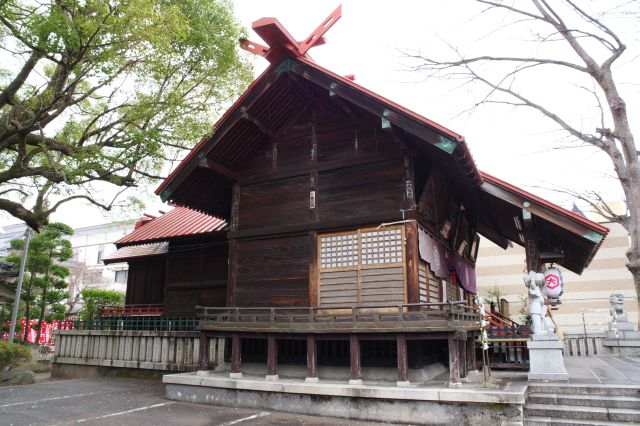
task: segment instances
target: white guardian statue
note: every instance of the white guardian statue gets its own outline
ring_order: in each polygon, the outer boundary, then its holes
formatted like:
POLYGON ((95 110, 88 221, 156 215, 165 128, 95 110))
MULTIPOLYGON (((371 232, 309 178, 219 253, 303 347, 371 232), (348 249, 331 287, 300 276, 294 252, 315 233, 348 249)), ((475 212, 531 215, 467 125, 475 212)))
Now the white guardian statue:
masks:
POLYGON ((523 277, 524 283, 528 287, 529 303, 529 312, 531 319, 531 330, 532 334, 547 334, 546 321, 545 322, 546 315, 545 296, 544 291, 545 279, 544 274, 531 271, 523 277))

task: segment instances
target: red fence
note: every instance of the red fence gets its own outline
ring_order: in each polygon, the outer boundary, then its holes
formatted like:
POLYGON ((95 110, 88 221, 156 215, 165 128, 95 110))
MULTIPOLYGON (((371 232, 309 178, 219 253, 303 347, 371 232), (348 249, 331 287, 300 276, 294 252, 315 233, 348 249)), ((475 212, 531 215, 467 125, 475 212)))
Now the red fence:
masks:
MULTIPOLYGON (((72 328, 72 321, 63 321, 55 320, 51 322, 43 321, 41 334, 38 344, 52 344, 53 340, 53 331, 59 329, 67 330, 72 328)), ((27 332, 27 342, 36 343, 38 320, 30 320, 27 332)), ((14 341, 21 340, 24 335, 25 324, 26 322, 24 318, 21 321, 22 331, 16 330, 14 341)), ((1 340, 8 340, 9 332, 7 331, 1 333, 1 340)), ((7 330, 10 326, 10 322, 5 323, 7 330)))
POLYGON ((163 304, 141 304, 135 305, 105 305, 99 307, 99 317, 116 317, 139 316, 160 316, 163 312, 163 304))

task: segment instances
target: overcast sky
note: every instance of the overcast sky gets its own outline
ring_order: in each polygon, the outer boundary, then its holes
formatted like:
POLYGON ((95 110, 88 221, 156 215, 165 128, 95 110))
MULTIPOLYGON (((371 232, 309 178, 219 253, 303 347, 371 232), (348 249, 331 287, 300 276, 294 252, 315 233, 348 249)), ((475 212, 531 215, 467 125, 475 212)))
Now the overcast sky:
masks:
MULTIPOLYGON (((464 113, 478 101, 482 93, 460 85, 458 81, 425 79, 421 75, 407 71, 408 63, 402 52, 423 52, 439 58, 453 57, 447 43, 469 54, 506 52, 510 54, 531 55, 539 52, 565 59, 574 59, 559 44, 549 47, 520 42, 532 33, 509 26, 498 32, 494 30, 509 21, 502 13, 481 13, 482 9, 471 0, 458 0, 454 2, 344 0, 342 19, 327 34, 328 44, 311 49, 309 53, 319 64, 339 74, 355 74, 356 82, 465 136, 477 164, 481 170, 542 195, 565 207, 571 207, 571 200, 566 196, 538 189, 559 185, 576 190, 599 189, 610 199, 621 198, 621 191, 610 177, 611 166, 607 157, 593 149, 552 150, 563 137, 556 127, 537 114, 520 109, 491 106, 477 108, 472 114, 464 113)), ((234 2, 237 18, 246 27, 250 39, 262 42, 250 29, 253 21, 266 16, 277 18, 297 40, 304 39, 339 3, 330 1, 315 2, 286 0, 238 0, 234 2)), ((598 113, 586 91, 575 90, 576 85, 585 83, 571 75, 554 70, 543 74, 543 82, 525 82, 539 100, 552 103, 559 112, 569 114, 574 125, 587 131, 600 126, 598 113)), ((631 113, 631 123, 638 122, 638 80, 637 52, 629 51, 620 62, 618 83, 631 113)), ((104 215, 96 209, 75 205, 62 208, 53 218, 79 227, 122 218, 127 215, 104 215)), ((638 43, 637 17, 619 16, 612 24, 632 51, 638 43)), ((265 59, 253 57, 256 76, 268 65, 265 59)), ((158 208, 153 196, 149 195, 148 212, 158 208)), ((0 216, 0 225, 15 223, 15 219, 0 216)))

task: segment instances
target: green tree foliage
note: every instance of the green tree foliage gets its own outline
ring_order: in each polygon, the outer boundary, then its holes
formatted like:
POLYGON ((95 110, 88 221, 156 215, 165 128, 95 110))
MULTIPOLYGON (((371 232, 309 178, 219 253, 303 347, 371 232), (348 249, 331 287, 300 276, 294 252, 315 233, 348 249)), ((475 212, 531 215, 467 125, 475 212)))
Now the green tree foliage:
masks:
POLYGON ((488 290, 485 298, 486 302, 490 304, 492 308, 495 308, 498 313, 502 313, 501 310, 501 304, 500 302, 504 295, 500 288, 495 286, 488 290))
POLYGON ((30 361, 31 359, 31 353, 28 348, 16 343, 9 343, 6 341, 0 341, 0 372, 2 372, 6 367, 13 368, 30 361))
POLYGON ((98 318, 98 308, 102 305, 115 305, 124 303, 124 294, 116 291, 97 289, 85 289, 81 292, 83 303, 83 308, 79 315, 82 320, 92 320, 98 318))
MULTIPOLYGON (((72 257, 73 253, 70 241, 65 238, 74 232, 68 225, 61 223, 52 223, 44 226, 40 233, 34 235, 29 245, 25 274, 25 284, 22 292, 21 299, 24 304, 24 314, 27 324, 32 317, 32 309, 35 309, 39 325, 44 320, 64 319, 65 308, 64 301, 68 296, 66 278, 69 274, 69 269, 60 264, 72 257)), ((10 242, 14 254, 6 259, 16 265, 20 264, 22 247, 25 242, 21 239, 15 239, 10 242)), ((40 330, 38 326, 37 339, 40 335, 40 330)), ((27 326, 24 330, 26 340, 27 326)))
POLYGON ((237 95, 251 79, 251 69, 238 54, 238 40, 244 37, 228 0, 61 0, 49 2, 35 2, 27 0, 0 1, 0 47, 3 59, 0 69, 0 207, 36 230, 48 222, 48 216, 67 200, 82 199, 106 209, 122 203, 119 197, 126 189, 161 178, 162 165, 179 157, 182 151, 193 146, 197 137, 210 131, 211 116, 237 95))

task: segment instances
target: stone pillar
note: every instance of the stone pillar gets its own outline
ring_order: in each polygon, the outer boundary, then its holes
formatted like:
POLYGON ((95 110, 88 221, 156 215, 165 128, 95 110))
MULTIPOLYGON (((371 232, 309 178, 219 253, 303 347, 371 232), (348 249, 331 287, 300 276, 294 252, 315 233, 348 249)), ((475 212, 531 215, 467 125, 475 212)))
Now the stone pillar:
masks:
POLYGON ((459 362, 459 347, 458 342, 454 334, 449 334, 448 339, 449 362, 450 378, 449 387, 454 388, 461 387, 460 379, 459 362))
POLYGON ((241 367, 241 341, 239 336, 237 333, 232 335, 231 350, 231 367, 230 378, 242 378, 241 367))
POLYGON ((408 386, 410 383, 408 379, 408 371, 407 367, 408 363, 407 349, 407 345, 406 336, 403 334, 398 334, 396 338, 397 344, 397 363, 398 377, 397 386, 408 386))
POLYGON ((197 375, 207 375, 208 373, 209 358, 210 344, 210 339, 208 335, 201 331, 199 338, 199 365, 197 375))
POLYGON ((563 343, 558 340, 555 334, 550 333, 548 334, 531 334, 531 340, 527 342, 527 347, 529 351, 529 356, 530 368, 528 376, 529 380, 552 380, 557 381, 570 379, 564 366, 563 351, 563 343))
POLYGON ((361 365, 360 342, 357 334, 350 334, 350 376, 349 385, 362 385, 361 365))
POLYGON ((274 381, 279 379, 277 371, 277 362, 278 348, 277 341, 274 334, 270 334, 267 338, 267 375, 265 379, 267 381, 274 381))
POLYGON ((317 353, 316 338, 312 334, 307 337, 307 376, 304 382, 311 383, 316 383, 320 381, 317 375, 317 353))

